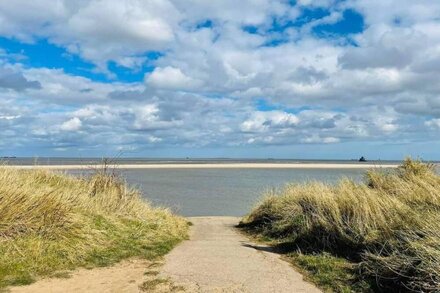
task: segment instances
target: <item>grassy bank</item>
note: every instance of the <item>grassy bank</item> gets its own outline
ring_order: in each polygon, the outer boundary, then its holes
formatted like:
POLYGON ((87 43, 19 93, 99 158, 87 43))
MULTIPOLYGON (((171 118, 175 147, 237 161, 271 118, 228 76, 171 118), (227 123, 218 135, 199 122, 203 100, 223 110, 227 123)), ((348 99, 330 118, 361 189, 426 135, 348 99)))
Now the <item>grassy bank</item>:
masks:
POLYGON ((415 291, 422 292, 440 292, 440 177, 434 172, 433 167, 416 161, 406 160, 401 167, 393 171, 376 170, 367 173, 365 183, 359 184, 346 179, 333 186, 317 182, 300 185, 296 184, 288 185, 281 191, 270 194, 247 216, 242 221, 241 226, 249 232, 274 243, 285 252, 287 257, 294 265, 307 272, 309 278, 328 291, 347 292, 367 292, 372 291, 395 292, 415 291))
POLYGON ((5 286, 27 284, 39 277, 55 275, 62 271, 72 269, 80 266, 89 267, 109 265, 127 257, 140 257, 152 259, 164 254, 180 241, 186 237, 188 226, 186 221, 164 209, 153 208, 141 199, 139 192, 128 187, 115 176, 100 172, 88 179, 80 179, 39 170, 24 171, 0 166, 0 289, 5 286))

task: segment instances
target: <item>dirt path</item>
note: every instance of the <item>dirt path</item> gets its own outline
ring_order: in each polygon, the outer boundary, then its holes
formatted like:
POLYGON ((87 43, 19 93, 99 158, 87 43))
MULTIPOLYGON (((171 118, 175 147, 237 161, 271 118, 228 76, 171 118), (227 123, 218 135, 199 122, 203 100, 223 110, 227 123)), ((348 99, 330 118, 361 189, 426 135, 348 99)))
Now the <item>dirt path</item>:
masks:
POLYGON ((64 292, 68 293, 81 292, 100 292, 129 293, 140 292, 139 286, 141 286, 146 279, 145 273, 151 265, 149 262, 140 260, 128 260, 111 267, 101 268, 97 268, 89 270, 85 269, 80 269, 75 271, 70 274, 70 278, 61 279, 57 278, 44 279, 28 286, 16 287, 12 288, 10 292, 17 293, 59 293, 64 292))
POLYGON ((262 292, 266 293, 271 292, 322 292, 314 286, 304 281, 302 275, 297 272, 287 263, 281 260, 278 255, 270 252, 270 248, 252 243, 232 227, 238 223, 239 218, 229 217, 198 217, 189 219, 193 224, 191 231, 190 240, 184 242, 166 256, 165 264, 162 270, 162 275, 171 279, 176 284, 181 285, 191 292, 262 292))
POLYGON ((92 269, 80 269, 70 273, 71 277, 66 279, 44 279, 28 286, 10 288, 13 293, 58 293, 89 292, 98 293, 172 292, 250 292, 254 293, 285 292, 293 293, 298 292, 322 292, 302 279, 302 275, 297 272, 287 263, 281 260, 277 254, 271 253, 269 247, 254 244, 234 229, 240 218, 226 217, 199 217, 189 219, 193 224, 191 231, 190 240, 185 241, 166 256, 164 261, 155 263, 139 260, 124 261, 112 267, 92 269))

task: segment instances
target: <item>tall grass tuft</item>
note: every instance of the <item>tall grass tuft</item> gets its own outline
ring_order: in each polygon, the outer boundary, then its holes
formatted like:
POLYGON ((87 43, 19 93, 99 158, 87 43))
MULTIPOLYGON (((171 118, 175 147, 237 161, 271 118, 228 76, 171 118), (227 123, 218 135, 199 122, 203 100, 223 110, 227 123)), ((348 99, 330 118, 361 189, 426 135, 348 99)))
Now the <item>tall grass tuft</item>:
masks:
POLYGON ((91 267, 112 264, 124 258, 136 256, 148 258, 153 258, 164 254, 187 235, 187 221, 172 214, 167 209, 153 208, 142 200, 138 191, 129 187, 116 176, 107 172, 99 172, 88 178, 75 178, 67 175, 40 170, 19 170, 7 167, 0 167, 0 288, 10 285, 26 284, 42 276, 49 276, 58 271, 72 269, 79 266, 91 267))
POLYGON ((343 257, 357 263, 360 278, 368 277, 376 282, 377 288, 388 292, 397 291, 440 292, 440 177, 435 171, 433 165, 407 159, 397 170, 392 171, 374 170, 367 173, 365 183, 359 184, 347 179, 341 180, 336 186, 317 182, 305 184, 292 184, 277 192, 270 194, 248 215, 242 221, 241 226, 252 232, 289 244, 290 249, 314 253, 330 253, 338 257, 343 257))

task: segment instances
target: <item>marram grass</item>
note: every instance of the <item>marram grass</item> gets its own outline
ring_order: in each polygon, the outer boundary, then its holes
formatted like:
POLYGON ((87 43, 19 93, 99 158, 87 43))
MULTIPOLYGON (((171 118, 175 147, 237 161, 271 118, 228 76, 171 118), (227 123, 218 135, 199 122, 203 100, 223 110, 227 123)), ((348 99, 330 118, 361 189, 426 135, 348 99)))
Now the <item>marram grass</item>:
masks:
MULTIPOLYGON (((319 263, 328 263, 329 257, 320 262, 315 258, 321 255, 332 255, 346 260, 355 265, 351 270, 357 277, 354 283, 363 282, 368 279, 371 285, 368 290, 388 292, 440 292, 440 177, 434 170, 433 166, 408 159, 397 170, 391 171, 375 170, 367 173, 365 183, 358 183, 345 179, 334 185, 316 182, 304 184, 290 184, 280 191, 272 192, 248 215, 243 219, 241 225, 250 232, 276 241, 293 254, 293 261, 301 259, 300 267, 307 268, 306 261, 313 259, 315 269, 319 263)), ((334 284, 321 278, 321 285, 328 290, 346 292, 346 290, 336 290, 334 284)))
POLYGON ((114 263, 122 259, 132 257, 155 258, 166 253, 181 240, 187 237, 188 224, 185 220, 172 214, 166 209, 154 208, 140 198, 139 192, 128 187, 115 176, 102 171, 89 178, 76 178, 62 174, 39 170, 18 170, 4 166, 0 168, 0 289, 5 286, 31 283, 37 278, 52 275, 81 266, 85 267, 104 266, 114 263))

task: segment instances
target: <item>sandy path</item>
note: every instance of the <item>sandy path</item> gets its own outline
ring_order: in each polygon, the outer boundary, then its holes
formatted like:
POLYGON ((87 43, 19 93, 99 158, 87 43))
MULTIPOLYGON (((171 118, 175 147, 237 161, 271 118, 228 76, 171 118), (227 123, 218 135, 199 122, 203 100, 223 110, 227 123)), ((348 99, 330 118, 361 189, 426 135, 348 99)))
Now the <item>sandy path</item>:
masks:
POLYGON ((131 260, 129 261, 124 261, 111 267, 90 269, 92 270, 80 269, 72 272, 70 278, 62 279, 54 278, 41 280, 28 286, 18 287, 13 287, 10 292, 17 293, 59 293, 90 292, 135 293, 140 292, 139 286, 144 282, 146 278, 145 273, 150 264, 146 261, 138 260, 131 260))
POLYGON ((191 231, 190 240, 184 242, 167 255, 164 267, 162 269, 162 275, 170 278, 176 285, 181 285, 191 292, 250 292, 254 293, 261 292, 267 293, 272 292, 322 292, 314 286, 304 281, 302 275, 295 271, 288 263, 281 260, 277 254, 269 252, 269 247, 254 244, 234 229, 240 218, 228 217, 198 217, 189 219, 193 224, 191 231))
POLYGON ((12 293, 18 293, 102 293, 173 292, 250 292, 254 293, 287 292, 291 293, 300 292, 322 292, 314 286, 304 281, 302 275, 295 271, 288 263, 281 260, 277 254, 271 253, 269 247, 252 243, 232 227, 238 223, 239 218, 231 217, 197 217, 189 219, 192 223, 190 239, 182 243, 166 256, 164 261, 155 263, 139 260, 124 261, 112 267, 90 269, 80 269, 70 273, 71 277, 66 279, 44 279, 28 286, 10 288, 12 293), (159 284, 154 283, 159 280, 159 284))

